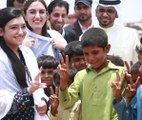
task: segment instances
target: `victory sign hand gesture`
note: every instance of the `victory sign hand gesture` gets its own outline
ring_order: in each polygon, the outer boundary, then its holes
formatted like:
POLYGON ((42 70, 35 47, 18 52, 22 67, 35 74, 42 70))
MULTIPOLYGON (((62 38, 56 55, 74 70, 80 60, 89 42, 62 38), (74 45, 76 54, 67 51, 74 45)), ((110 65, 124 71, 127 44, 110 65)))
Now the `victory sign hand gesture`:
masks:
POLYGON ((60 88, 63 92, 68 86, 68 74, 69 62, 69 58, 67 54, 64 61, 64 59, 62 55, 60 53, 59 55, 61 63, 58 68, 59 68, 60 82, 60 88))
POLYGON ((112 82, 111 86, 113 94, 113 95, 117 101, 121 101, 122 97, 121 93, 122 95, 122 89, 124 81, 124 78, 125 74, 122 75, 122 79, 120 76, 117 70, 116 73, 117 80, 112 82))

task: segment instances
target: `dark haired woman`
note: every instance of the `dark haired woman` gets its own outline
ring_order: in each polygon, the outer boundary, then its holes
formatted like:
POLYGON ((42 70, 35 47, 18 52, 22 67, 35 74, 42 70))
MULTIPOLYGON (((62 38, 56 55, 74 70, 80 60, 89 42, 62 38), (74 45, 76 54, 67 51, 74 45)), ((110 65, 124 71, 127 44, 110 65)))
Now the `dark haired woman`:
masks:
POLYGON ((66 40, 63 38, 61 34, 54 30, 47 30, 47 21, 48 15, 46 3, 45 4, 44 0, 27 0, 24 7, 24 11, 27 27, 27 36, 25 40, 24 39, 24 44, 30 41, 33 42, 31 48, 37 58, 44 54, 45 55, 50 55, 54 57, 58 60, 59 60, 59 56, 58 55, 60 51, 64 50, 64 49, 67 44, 66 40), (32 39, 29 39, 30 38, 32 39))
MULTIPOLYGON (((45 95, 42 88, 45 87, 45 84, 40 82, 39 76, 42 69, 38 70, 36 59, 34 55, 30 49, 23 46, 21 46, 23 40, 26 34, 26 25, 24 19, 22 15, 22 11, 16 8, 8 7, 9 8, 4 8, 0 10, 0 119, 3 120, 38 120, 35 118, 41 118, 40 116, 45 114, 47 109, 46 101, 43 101, 48 99, 45 95), (45 100, 41 100, 42 96, 45 100), (37 105, 36 107, 35 104, 37 105)), ((40 120, 42 119, 37 119, 40 120)))

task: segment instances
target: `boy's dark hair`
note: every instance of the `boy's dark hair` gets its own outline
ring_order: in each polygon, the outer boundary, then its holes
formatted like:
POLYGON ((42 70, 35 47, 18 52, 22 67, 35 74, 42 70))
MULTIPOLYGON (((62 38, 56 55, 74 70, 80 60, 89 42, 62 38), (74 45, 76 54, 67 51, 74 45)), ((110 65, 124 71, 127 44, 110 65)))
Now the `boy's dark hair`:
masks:
POLYGON ((78 70, 74 67, 70 66, 68 71, 69 75, 69 84, 73 83, 75 75, 76 75, 77 71, 78 70))
POLYGON ((66 7, 65 8, 67 12, 68 15, 69 11, 69 6, 68 2, 61 0, 54 0, 48 5, 48 9, 47 9, 49 14, 51 14, 53 10, 56 6, 62 7, 66 7))
POLYGON ((107 59, 111 61, 111 62, 117 66, 122 66, 123 67, 124 66, 124 62, 120 56, 111 55, 107 55, 107 59))
POLYGON ((106 33, 103 29, 99 28, 91 28, 88 30, 82 35, 81 40, 82 47, 95 46, 99 47, 104 49, 107 45, 108 43, 108 37, 106 33))
POLYGON ((139 73, 139 69, 141 65, 139 61, 137 62, 131 66, 130 73, 133 74, 138 74, 139 73))
POLYGON ((135 83, 139 75, 140 79, 140 84, 142 84, 142 78, 141 67, 141 63, 139 61, 137 62, 131 66, 130 73, 132 76, 133 83, 134 81, 135 83))
POLYGON ((53 77, 55 85, 58 86, 60 85, 60 79, 59 70, 57 69, 56 68, 53 72, 53 77))
POLYGON ((14 7, 14 3, 13 5, 14 1, 17 1, 19 3, 23 3, 27 0, 7 0, 7 7, 14 7))
POLYGON ((64 50, 65 55, 68 55, 69 57, 69 62, 71 58, 73 55, 83 55, 83 51, 82 46, 80 41, 73 41, 69 43, 68 43, 64 50))
POLYGON ((39 69, 41 67, 43 67, 43 69, 50 69, 51 68, 56 69, 59 63, 58 62, 53 56, 47 55, 44 55, 40 56, 37 60, 39 69))

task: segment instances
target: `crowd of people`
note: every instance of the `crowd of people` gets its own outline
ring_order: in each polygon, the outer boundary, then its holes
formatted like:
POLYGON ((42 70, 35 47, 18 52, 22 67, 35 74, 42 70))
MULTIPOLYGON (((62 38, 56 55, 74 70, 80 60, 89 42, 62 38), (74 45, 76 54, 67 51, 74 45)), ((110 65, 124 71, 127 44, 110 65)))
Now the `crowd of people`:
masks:
POLYGON ((92 0, 75 0, 74 5, 74 9, 76 20, 73 24, 65 25, 69 10, 69 2, 62 0, 52 0, 47 7, 45 0, 7 0, 7 7, 0 9, 0 73, 0 120, 141 120, 142 118, 142 44, 140 38, 136 30, 125 26, 115 24, 115 20, 121 16, 119 14, 121 2, 120 0, 99 0, 96 9, 94 10, 99 24, 93 23, 92 16, 92 0))

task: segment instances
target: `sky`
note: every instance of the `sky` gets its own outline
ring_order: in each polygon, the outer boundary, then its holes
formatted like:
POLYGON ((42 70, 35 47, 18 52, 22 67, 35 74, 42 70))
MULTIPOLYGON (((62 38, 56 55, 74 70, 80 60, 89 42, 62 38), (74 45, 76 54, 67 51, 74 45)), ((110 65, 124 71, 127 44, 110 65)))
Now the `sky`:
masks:
MULTIPOLYGON (((142 4, 142 0, 121 0, 121 16, 122 14, 121 20, 123 23, 132 22, 137 22, 142 21, 142 6, 141 8, 142 4)), ((74 12, 74 0, 65 0, 70 4, 70 8, 69 13, 73 14, 74 12)), ((92 13, 93 18, 94 20, 96 19, 95 16, 95 9, 96 5, 95 3, 99 0, 93 0, 92 13)), ((2 8, 6 6, 6 0, 0 0, 0 8, 2 8)), ((48 4, 47 5, 49 4, 51 0, 46 0, 44 1, 48 4)))

